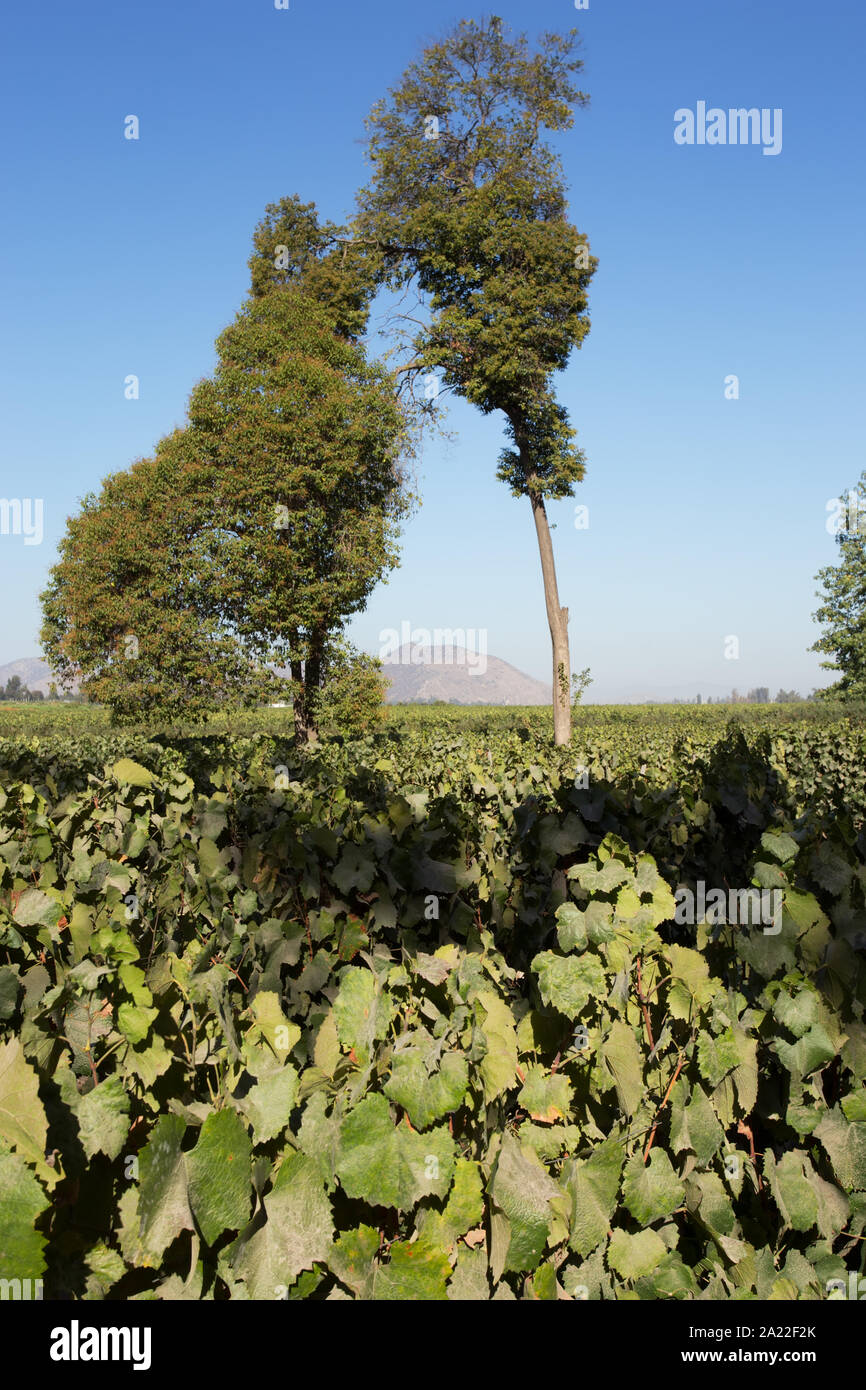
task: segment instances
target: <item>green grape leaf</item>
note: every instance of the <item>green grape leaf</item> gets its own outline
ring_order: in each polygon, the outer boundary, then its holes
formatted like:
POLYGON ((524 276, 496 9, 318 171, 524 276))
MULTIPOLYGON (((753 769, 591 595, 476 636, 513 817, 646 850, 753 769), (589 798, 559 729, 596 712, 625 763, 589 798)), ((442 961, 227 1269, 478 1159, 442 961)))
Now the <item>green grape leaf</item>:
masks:
POLYGON ((227 1230, 240 1231, 249 1220, 252 1194, 250 1162, 251 1148, 248 1133, 234 1110, 227 1108, 209 1115, 203 1125, 195 1147, 186 1156, 190 1203, 205 1242, 210 1246, 227 1230))
POLYGON ((664 1258, 667 1252, 664 1244, 657 1232, 650 1230, 644 1230, 634 1234, 630 1234, 621 1229, 615 1229, 610 1239, 607 1254, 609 1268, 626 1280, 633 1280, 652 1273, 664 1258))
POLYGON ((23 1156, 0 1145, 0 1279, 32 1280, 40 1278, 45 1270, 44 1250, 47 1238, 35 1229, 34 1223, 50 1204, 45 1192, 26 1164, 23 1156))
POLYGON ((331 1206, 315 1163, 302 1153, 290 1152, 284 1158, 271 1191, 264 1199, 265 1224, 258 1225, 251 1235, 242 1235, 231 1251, 232 1267, 237 1277, 245 1281, 249 1297, 258 1300, 279 1298, 282 1287, 290 1287, 302 1271, 311 1269, 316 1262, 327 1263, 330 1258, 334 1228, 331 1206))
POLYGON ((384 1087, 385 1094, 406 1110, 414 1127, 418 1129, 426 1129, 436 1120, 457 1110, 463 1102, 468 1084, 468 1067, 465 1057, 455 1052, 446 1053, 438 1070, 428 1074, 422 1049, 415 1049, 395 1055, 392 1073, 384 1087))
POLYGON ((180 1116, 169 1114, 158 1119, 140 1156, 139 1231, 142 1245, 153 1257, 159 1257, 182 1230, 194 1230, 193 1217, 189 1202, 186 1157, 181 1147, 186 1127, 185 1121, 180 1116))
POLYGON ((623 1196, 626 1207, 638 1223, 645 1227, 670 1215, 684 1201, 684 1188, 674 1171, 667 1154, 657 1149, 651 1150, 648 1163, 644 1163, 642 1151, 639 1146, 626 1166, 623 1185, 623 1196))
POLYGON ((616 1204, 625 1155, 623 1144, 613 1139, 608 1139, 599 1145, 586 1159, 569 1161, 563 1167, 563 1183, 571 1197, 570 1248, 583 1257, 588 1255, 605 1239, 616 1204))
POLYGON ((392 1121, 387 1100, 379 1093, 366 1096, 346 1117, 341 1124, 336 1170, 346 1196, 362 1199, 376 1205, 408 1210, 424 1195, 446 1196, 454 1168, 455 1146, 446 1126, 438 1126, 422 1134, 415 1133, 404 1124, 397 1126, 392 1121))
POLYGON ((545 1246, 552 1218, 550 1201, 562 1195, 562 1191, 552 1179, 531 1148, 521 1144, 509 1132, 503 1135, 492 1184, 492 1198, 510 1222, 510 1239, 505 1266, 505 1270, 526 1271, 536 1268, 545 1246))

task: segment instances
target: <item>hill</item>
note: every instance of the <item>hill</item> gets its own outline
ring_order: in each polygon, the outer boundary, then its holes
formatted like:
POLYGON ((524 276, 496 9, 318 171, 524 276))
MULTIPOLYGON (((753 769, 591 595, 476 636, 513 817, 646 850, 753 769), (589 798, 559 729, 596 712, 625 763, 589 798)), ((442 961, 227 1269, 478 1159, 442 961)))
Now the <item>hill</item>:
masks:
POLYGON ((25 686, 32 691, 40 690, 47 697, 50 686, 54 679, 48 664, 40 658, 34 657, 15 660, 0 667, 0 686, 5 686, 13 675, 18 675, 25 686))
MULTIPOLYGON (((389 703, 427 703, 438 701, 461 704, 522 705, 543 705, 551 703, 551 689, 502 660, 490 655, 483 657, 459 647, 444 647, 428 652, 429 659, 412 662, 413 648, 404 645, 392 660, 383 663, 383 673, 391 684, 386 698, 389 703)), ((49 666, 43 659, 33 657, 15 660, 0 667, 0 686, 5 686, 12 675, 18 675, 30 691, 41 690, 47 697, 53 677, 49 666)))
POLYGON ((383 662, 383 674, 391 683, 386 699, 390 703, 427 703, 438 700, 457 704, 540 705, 551 704, 551 688, 520 671, 503 660, 491 655, 482 656, 457 646, 428 649, 427 659, 412 661, 413 649, 408 645, 401 647, 395 658, 383 662))

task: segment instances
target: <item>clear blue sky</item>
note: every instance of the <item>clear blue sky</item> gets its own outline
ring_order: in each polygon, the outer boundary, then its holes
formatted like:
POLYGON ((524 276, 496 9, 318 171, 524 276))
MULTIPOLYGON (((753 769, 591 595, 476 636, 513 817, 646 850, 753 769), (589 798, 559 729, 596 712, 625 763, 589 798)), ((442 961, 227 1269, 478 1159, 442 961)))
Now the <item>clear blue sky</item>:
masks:
MULTIPOLYGON (((824 503, 857 481, 864 466, 864 115, 862 75, 866 12, 859 0, 732 0, 715 6, 688 0, 594 0, 580 12, 567 0, 500 3, 495 10, 516 29, 581 28, 590 105, 560 141, 574 218, 601 262, 591 289, 592 330, 559 383, 589 462, 578 500, 589 507, 590 529, 575 531, 571 502, 552 507, 562 601, 570 607, 573 668, 591 667, 594 700, 794 685, 805 692, 829 679, 806 649, 814 639, 814 571, 835 558, 824 503), (678 146, 673 139, 675 110, 697 105, 783 109, 783 149, 775 158, 752 146, 678 146), (727 375, 740 377, 740 400, 724 399, 727 375), (739 637, 740 660, 724 659, 724 638, 739 637)), ((7 6, 0 26, 2 155, 0 390, 0 496, 45 498, 45 541, 0 535, 0 663, 38 653, 39 595, 69 514, 103 476, 150 452, 157 439, 183 420, 189 390, 214 364, 213 341, 245 297, 250 236, 267 202, 295 192, 337 220, 350 213, 355 188, 364 181, 363 117, 421 47, 463 17, 482 17, 471 3, 295 0, 282 12, 269 0, 149 0, 146 5, 45 3, 7 6), (140 141, 122 138, 127 114, 140 117, 140 141), (140 400, 124 400, 124 378, 140 377, 140 400)), ((502 425, 457 403, 450 411, 455 443, 430 442, 420 466, 423 506, 404 534, 402 565, 353 626, 358 644, 375 651, 384 627, 487 628, 489 650, 541 679, 549 679, 550 652, 530 509, 494 478, 502 425)))

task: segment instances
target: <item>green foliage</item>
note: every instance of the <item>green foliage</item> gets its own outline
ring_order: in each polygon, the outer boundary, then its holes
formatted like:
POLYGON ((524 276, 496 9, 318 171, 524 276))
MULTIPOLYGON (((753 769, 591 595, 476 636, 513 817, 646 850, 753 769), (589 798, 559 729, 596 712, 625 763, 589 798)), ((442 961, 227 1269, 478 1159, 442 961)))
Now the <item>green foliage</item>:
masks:
POLYGON ((386 717, 385 697, 386 685, 380 659, 358 651, 345 641, 330 640, 324 649, 322 667, 322 686, 314 704, 315 719, 321 729, 355 739, 379 729, 386 717))
POLYGON ((186 485, 191 459, 189 433, 178 431, 163 441, 155 458, 136 461, 129 470, 106 477, 99 494, 85 497, 80 514, 70 518, 43 599, 42 641, 47 659, 64 683, 82 676, 82 687, 91 700, 107 703, 118 725, 154 717, 196 719, 209 710, 264 696, 267 687, 254 674, 238 640, 215 605, 209 576, 206 519, 193 488, 186 485))
POLYGON ((374 108, 368 121, 372 181, 359 195, 358 236, 382 254, 382 278, 395 288, 414 281, 431 308, 430 320, 412 341, 412 373, 440 371, 444 385, 488 413, 503 410, 515 448, 504 451, 498 472, 516 495, 569 497, 585 466, 566 412, 555 400, 550 379, 588 332, 587 291, 596 264, 578 230, 568 220, 560 163, 543 136, 572 126, 572 108, 587 101, 573 82, 583 63, 575 56, 576 34, 544 34, 534 52, 523 35, 511 38, 500 20, 463 21, 407 68, 399 86, 374 108))
POLYGON ((592 683, 592 679, 589 667, 583 669, 580 673, 572 673, 571 680, 572 684, 571 697, 572 703, 575 707, 580 703, 587 689, 592 683))
POLYGON ((841 676, 836 685, 821 693, 822 698, 866 699, 866 470, 859 482, 859 494, 852 489, 846 498, 841 499, 840 529, 837 536, 839 559, 837 565, 824 567, 816 577, 822 584, 822 604, 813 616, 826 629, 810 650, 825 653, 830 659, 821 663, 824 669, 840 672, 841 676))
POLYGON ((42 690, 32 691, 22 682, 21 677, 16 674, 11 676, 5 686, 0 685, 0 700, 15 702, 40 701, 44 699, 42 690))
POLYGON ((252 294, 258 299, 276 288, 300 288, 326 310, 337 333, 354 340, 362 336, 366 328, 370 301, 375 290, 374 274, 376 262, 365 247, 351 244, 343 228, 329 222, 319 223, 314 203, 303 204, 296 195, 267 206, 265 215, 253 235, 254 250, 249 262, 252 294))
POLYGON ((338 678, 330 716, 356 730, 369 724, 373 670, 362 658, 340 657, 339 634, 347 618, 362 608, 379 579, 397 562, 398 526, 409 505, 401 471, 407 445, 406 418, 387 373, 369 361, 342 321, 318 250, 332 238, 327 227, 314 235, 315 213, 293 205, 296 221, 312 244, 299 272, 249 299, 217 341, 218 367, 191 392, 188 424, 160 442, 154 456, 106 479, 99 495, 86 498, 80 515, 71 519, 44 597, 43 644, 47 658, 66 683, 80 675, 87 696, 110 706, 115 724, 151 719, 201 719, 211 711, 289 695, 294 702, 298 734, 312 733, 326 666, 338 678))
POLYGON ((395 314, 396 334, 409 357, 394 373, 411 394, 423 376, 426 410, 435 413, 439 387, 428 401, 430 378, 487 413, 502 411, 510 446, 500 453, 497 475, 516 497, 529 497, 541 562, 547 620, 552 644, 555 738, 563 746, 570 737, 568 614, 560 602, 545 498, 569 498, 584 473, 584 455, 565 409, 555 398, 555 378, 589 331, 588 286, 597 265, 584 236, 569 219, 562 169, 547 134, 571 128, 574 108, 588 100, 574 83, 583 63, 576 55, 578 32, 543 34, 534 48, 495 17, 483 21, 463 20, 407 67, 398 86, 374 107, 368 120, 371 179, 359 195, 354 244, 380 257, 379 280, 393 291, 413 286, 424 316, 395 314))
MULTIPOLYGON (((99 731, 100 711, 55 710, 58 733, 0 741, 0 1278, 44 1278, 47 1297, 466 1299, 471 1298, 821 1298, 828 1282, 858 1268, 866 1204, 866 1080, 863 731, 824 708, 786 726, 776 706, 727 729, 719 711, 582 711, 580 758, 591 771, 589 788, 573 786, 573 751, 553 747, 540 712, 396 711, 380 733, 298 748, 270 710, 257 731, 127 737, 99 731), (724 882, 778 889, 784 904, 778 933, 732 921, 674 922, 675 891, 681 884, 724 882)), ((14 720, 44 719, 33 706, 14 720)))

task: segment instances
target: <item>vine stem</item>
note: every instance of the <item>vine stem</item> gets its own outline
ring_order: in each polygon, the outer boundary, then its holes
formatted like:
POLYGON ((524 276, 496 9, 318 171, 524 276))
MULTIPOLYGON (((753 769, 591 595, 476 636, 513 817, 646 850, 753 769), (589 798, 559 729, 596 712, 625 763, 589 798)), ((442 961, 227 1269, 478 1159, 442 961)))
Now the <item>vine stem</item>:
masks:
POLYGON ((102 1053, 98 1060, 97 1066, 101 1066, 104 1061, 114 1052, 124 1045, 131 1046, 125 1036, 117 1042, 113 1044, 102 1053))
POLYGON ((643 1159, 644 1164, 648 1162, 649 1153, 652 1148, 661 1113, 669 1098, 675 1083, 679 1075, 685 1060, 685 1051, 680 1057, 664 1097, 654 1120, 644 1152, 643 1159))
POLYGON ((90 1067, 93 1081, 95 1088, 99 1083, 99 1077, 95 1066, 90 1042, 88 1040, 85 1050, 90 1067))
POLYGON ((654 1048, 654 1041, 648 1007, 647 1000, 643 992, 642 977, 642 960, 640 955, 637 960, 637 985, 638 997, 642 1011, 649 1044, 651 1052, 654 1048))

